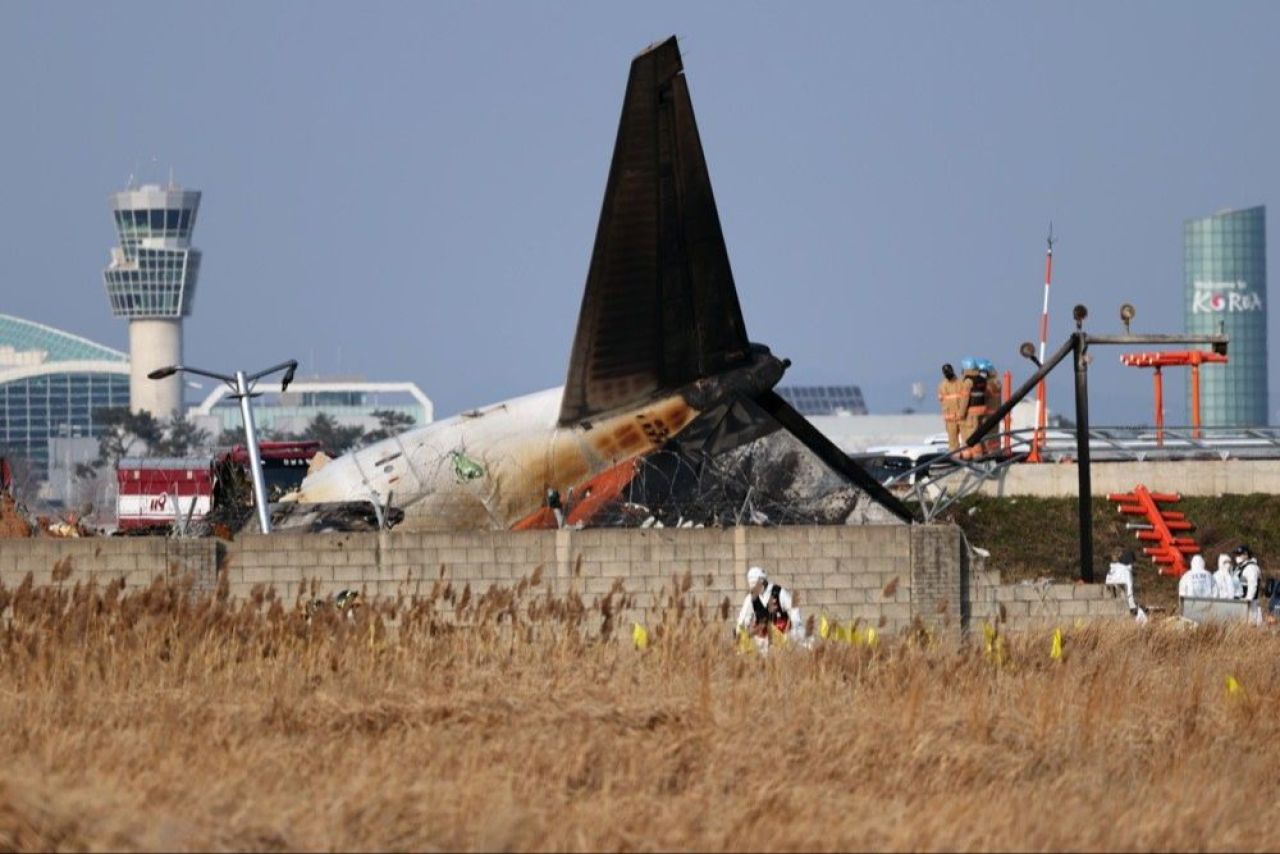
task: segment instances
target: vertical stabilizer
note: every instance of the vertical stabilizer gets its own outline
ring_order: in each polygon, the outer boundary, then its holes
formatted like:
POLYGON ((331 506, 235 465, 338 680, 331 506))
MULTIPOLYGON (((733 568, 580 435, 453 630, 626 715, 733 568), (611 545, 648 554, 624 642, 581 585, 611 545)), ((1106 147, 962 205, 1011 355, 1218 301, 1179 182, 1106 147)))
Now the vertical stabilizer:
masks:
POLYGON ((676 39, 672 37, 644 51, 633 60, 564 391, 560 422, 570 423, 632 404, 743 362, 748 356, 747 338, 676 39))

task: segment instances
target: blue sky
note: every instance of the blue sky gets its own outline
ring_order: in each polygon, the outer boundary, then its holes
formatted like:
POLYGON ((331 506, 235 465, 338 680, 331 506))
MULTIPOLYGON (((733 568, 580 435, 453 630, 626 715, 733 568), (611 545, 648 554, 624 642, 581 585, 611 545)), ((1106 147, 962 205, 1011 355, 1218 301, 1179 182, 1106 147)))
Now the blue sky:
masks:
MULTIPOLYGON (((12 3, 0 4, 0 152, 7 204, 0 205, 1 311, 58 326, 124 350, 127 326, 110 316, 100 276, 115 238, 106 198, 130 179, 177 181, 205 192, 195 243, 205 254, 194 314, 186 324, 186 361, 214 369, 257 368, 296 356, 305 371, 419 382, 443 414, 563 382, 630 58, 650 42, 678 34, 750 336, 793 360, 789 383, 859 383, 873 412, 900 411, 917 380, 932 389, 940 362, 981 354, 1025 377, 1016 345, 1038 334, 1047 223, 1058 233, 1050 339, 1069 332, 1071 304, 1088 304, 1094 331, 1117 331, 1120 302, 1138 305, 1137 331, 1180 331, 1183 219, 1280 199, 1280 119, 1271 90, 1280 78, 1280 3, 642 3, 12 3)), ((1090 377, 1095 424, 1150 420, 1150 374, 1120 367, 1116 348, 1099 348, 1090 377)), ((1051 386, 1051 407, 1070 413, 1067 374, 1051 386)), ((1280 371, 1272 364, 1272 410, 1280 409, 1280 371)))

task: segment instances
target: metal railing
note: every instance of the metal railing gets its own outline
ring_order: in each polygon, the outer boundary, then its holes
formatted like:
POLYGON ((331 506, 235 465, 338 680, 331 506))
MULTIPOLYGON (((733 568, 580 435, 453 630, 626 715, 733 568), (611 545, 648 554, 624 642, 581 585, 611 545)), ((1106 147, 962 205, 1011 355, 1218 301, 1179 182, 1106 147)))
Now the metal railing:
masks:
MULTIPOLYGON (((1092 427, 1088 432, 1091 455, 1096 460, 1116 460, 1139 461, 1162 459, 1257 459, 1280 458, 1280 428, 1198 427, 1165 427, 1159 432, 1149 426, 1092 427)), ((1041 453, 1053 461, 1075 457, 1075 434, 1054 436, 1052 429, 1041 453)), ((1010 432, 1014 446, 1026 447, 1035 431, 1028 429, 1010 432)))
MULTIPOLYGON (((1107 426, 1088 430, 1090 454, 1094 462, 1135 462, 1171 460, 1280 459, 1280 428, 1199 427, 1198 432, 1190 427, 1165 427, 1161 439, 1150 426, 1107 426)), ((986 482, 1004 477, 1010 466, 1024 463, 1028 456, 1036 429, 1027 428, 991 435, 1008 451, 977 459, 964 459, 941 448, 939 454, 882 480, 883 485, 906 500, 917 503, 925 522, 931 522, 957 502, 979 490, 986 482)), ((1075 461, 1077 450, 1074 430, 1048 428, 1040 454, 1046 464, 1075 461)))

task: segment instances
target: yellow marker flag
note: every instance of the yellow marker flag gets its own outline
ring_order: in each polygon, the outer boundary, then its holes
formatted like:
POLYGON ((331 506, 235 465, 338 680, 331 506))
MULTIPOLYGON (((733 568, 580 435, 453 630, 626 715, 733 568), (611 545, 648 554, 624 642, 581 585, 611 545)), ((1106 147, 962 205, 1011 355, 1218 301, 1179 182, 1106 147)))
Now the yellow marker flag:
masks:
POLYGON ((1063 657, 1063 641, 1061 629, 1055 629, 1053 636, 1050 657, 1053 660, 1061 661, 1063 657))
POLYGON ((818 634, 823 640, 827 640, 829 638, 831 631, 831 627, 827 617, 824 613, 820 618, 818 634))
POLYGON ((878 644, 878 634, 874 628, 869 627, 866 631, 866 645, 870 648, 875 648, 878 644))
POLYGON ((632 638, 634 646, 638 650, 643 650, 647 649, 648 643, 648 633, 644 626, 636 622, 633 626, 632 638))
POLYGON ((1228 696, 1236 696, 1244 694, 1244 689, 1234 676, 1228 675, 1226 678, 1226 688, 1228 696))

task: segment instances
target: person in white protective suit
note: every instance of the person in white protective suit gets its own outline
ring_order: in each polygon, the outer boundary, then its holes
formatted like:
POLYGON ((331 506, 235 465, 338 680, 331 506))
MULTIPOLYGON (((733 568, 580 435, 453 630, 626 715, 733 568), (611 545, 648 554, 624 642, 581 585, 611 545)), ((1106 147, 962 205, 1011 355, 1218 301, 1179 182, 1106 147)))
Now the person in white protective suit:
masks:
POLYGON ((1180 598, 1214 598, 1216 593, 1216 586, 1213 575, 1207 571, 1206 565, 1203 556, 1196 554, 1191 558, 1190 569, 1179 579, 1178 594, 1180 598))
POLYGON ((1104 583, 1118 587, 1123 591, 1130 612, 1139 623, 1147 623, 1147 617, 1145 613, 1137 604, 1133 572, 1133 564, 1136 556, 1132 550, 1124 550, 1110 565, 1104 583))
POLYGON ((799 611, 794 605, 791 593, 780 585, 770 582, 764 569, 754 565, 747 572, 747 583, 749 590, 739 614, 737 626, 752 636, 767 643, 771 628, 794 639, 802 639, 804 630, 799 611))
POLYGON ((1239 571, 1240 583, 1243 589, 1242 598, 1249 603, 1249 622, 1256 624, 1261 624, 1261 611, 1259 603, 1259 598, 1261 586, 1261 571, 1258 562, 1247 545, 1241 544, 1233 550, 1236 565, 1239 571))
POLYGON ((1218 559, 1218 569, 1213 575, 1215 586, 1215 597, 1221 599, 1234 599, 1239 598, 1242 592, 1232 559, 1228 554, 1219 554, 1218 559))

